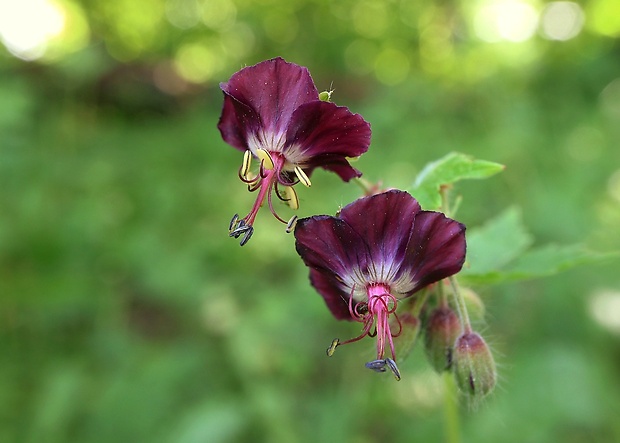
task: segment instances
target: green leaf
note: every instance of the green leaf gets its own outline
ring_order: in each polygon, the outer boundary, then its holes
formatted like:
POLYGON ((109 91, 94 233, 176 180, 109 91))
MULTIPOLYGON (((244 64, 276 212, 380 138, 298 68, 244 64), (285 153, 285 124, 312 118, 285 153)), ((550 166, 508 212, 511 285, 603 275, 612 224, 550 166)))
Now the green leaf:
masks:
POLYGON ((532 243, 532 238, 523 225, 520 211, 516 208, 509 208, 480 228, 473 229, 467 233, 468 248, 466 265, 460 275, 461 280, 469 284, 490 284, 533 279, 553 275, 579 265, 597 262, 620 256, 618 253, 598 253, 586 250, 580 244, 563 246, 550 245, 529 249, 532 243))
POLYGON ((533 241, 532 237, 526 230, 523 224, 520 210, 515 207, 511 207, 479 228, 467 231, 467 257, 468 267, 462 274, 484 274, 501 268, 527 250, 533 241))
POLYGON ((491 284, 529 280, 553 275, 580 265, 595 263, 620 257, 620 253, 601 253, 589 251, 579 244, 562 246, 548 245, 528 251, 503 269, 482 273, 463 272, 463 281, 470 284, 491 284))
POLYGON ((427 164, 417 177, 415 181, 411 192, 424 209, 436 209, 441 207, 441 196, 439 192, 441 186, 451 184, 464 179, 481 179, 489 177, 502 171, 506 167, 498 163, 481 160, 476 160, 469 156, 459 153, 451 153, 436 161, 427 164))

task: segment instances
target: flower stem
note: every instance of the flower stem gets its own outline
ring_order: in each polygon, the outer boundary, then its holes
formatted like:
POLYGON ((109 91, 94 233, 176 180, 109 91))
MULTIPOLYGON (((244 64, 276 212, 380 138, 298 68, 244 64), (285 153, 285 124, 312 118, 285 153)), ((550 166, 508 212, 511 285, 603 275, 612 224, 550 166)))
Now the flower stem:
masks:
POLYGON ((472 332, 472 328, 465 301, 460 291, 460 288, 457 279, 453 276, 449 277, 454 297, 454 301, 462 324, 464 333, 468 333, 472 332))
POLYGON ((460 429, 459 410, 458 406, 456 384, 452 372, 447 371, 443 373, 444 389, 444 399, 445 441, 447 443, 460 443, 460 429))

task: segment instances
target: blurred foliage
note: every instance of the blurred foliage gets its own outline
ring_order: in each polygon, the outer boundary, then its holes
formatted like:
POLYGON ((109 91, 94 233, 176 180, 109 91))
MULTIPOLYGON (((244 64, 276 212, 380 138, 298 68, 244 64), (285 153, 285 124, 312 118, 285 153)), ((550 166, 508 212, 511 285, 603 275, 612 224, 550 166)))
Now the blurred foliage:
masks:
MULTIPOLYGON (((236 177, 242 156, 222 142, 216 128, 222 100, 217 84, 243 66, 277 55, 309 67, 321 91, 334 84, 334 101, 362 114, 373 126, 373 146, 356 164, 370 181, 407 189, 425 164, 455 150, 506 165, 505 172, 489 180, 458 183, 463 200, 457 217, 472 229, 514 205, 522 208, 523 222, 538 244, 581 244, 605 252, 620 249, 620 4, 614 0, 593 0, 561 6, 560 20, 578 30, 571 38, 547 2, 315 0, 157 0, 151 1, 1 0, 0 13, 0 171, 0 442, 312 442, 435 441, 443 439, 442 386, 417 348, 401 366, 402 382, 365 371, 361 362, 373 353, 369 343, 354 345, 327 358, 324 351, 334 337, 355 336, 356 325, 335 322, 307 281, 307 272, 280 224, 261 213, 252 242, 242 248, 226 236, 230 216, 251 206, 251 197, 236 177), (23 3, 25 12, 10 16, 23 3)), ((463 441, 516 442, 620 442, 620 334, 618 301, 620 292, 616 261, 525 283, 473 287, 487 304, 486 329, 500 366, 501 388, 475 411, 462 410, 463 441)), ((317 170, 311 190, 300 189, 300 216, 332 212, 359 196, 359 189, 317 170)))

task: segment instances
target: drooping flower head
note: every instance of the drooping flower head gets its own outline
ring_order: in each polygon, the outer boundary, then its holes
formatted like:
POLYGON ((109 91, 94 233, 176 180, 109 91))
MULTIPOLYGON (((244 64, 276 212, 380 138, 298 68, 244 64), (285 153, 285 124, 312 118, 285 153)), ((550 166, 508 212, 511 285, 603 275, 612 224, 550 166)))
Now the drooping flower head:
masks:
POLYGON ((457 273, 464 263, 466 251, 465 226, 439 212, 423 211, 416 200, 404 191, 393 190, 362 198, 344 207, 336 217, 322 215, 298 220, 295 230, 297 251, 310 270, 310 282, 324 299, 328 307, 337 319, 363 322, 363 332, 357 337, 342 343, 335 339, 328 351, 330 356, 338 345, 357 341, 366 336, 377 337, 377 359, 366 364, 368 368, 383 372, 387 365, 399 379, 393 340, 401 331, 401 325, 396 312, 399 301, 412 295, 428 285, 457 273), (386 359, 386 346, 391 357, 386 359), (392 330, 394 324, 399 330, 392 330))
POLYGON ((253 224, 258 211, 265 200, 274 216, 283 223, 288 223, 276 214, 272 201, 272 193, 296 210, 298 206, 298 199, 293 186, 299 182, 309 187, 311 183, 309 177, 317 166, 336 173, 345 181, 361 176, 361 172, 351 166, 346 158, 357 157, 368 150, 371 135, 370 126, 360 115, 351 113, 348 109, 319 99, 319 93, 307 69, 278 57, 243 69, 234 74, 228 82, 220 84, 224 97, 223 108, 218 127, 225 142, 244 152, 244 158, 239 173, 240 179, 247 184, 249 190, 259 192, 251 211, 243 218, 233 217, 230 226, 230 236, 237 238, 242 235, 241 245, 248 241, 253 231, 253 224), (257 174, 251 173, 251 161, 258 158, 259 167, 257 174))

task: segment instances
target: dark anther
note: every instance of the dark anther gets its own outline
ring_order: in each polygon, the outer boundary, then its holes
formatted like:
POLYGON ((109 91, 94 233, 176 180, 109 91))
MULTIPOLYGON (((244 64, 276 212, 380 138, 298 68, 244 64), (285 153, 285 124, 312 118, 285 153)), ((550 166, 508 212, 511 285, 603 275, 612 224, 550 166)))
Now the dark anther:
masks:
POLYGON ((375 360, 365 363, 365 367, 372 370, 376 372, 385 372, 386 370, 385 365, 386 367, 386 360, 380 359, 376 360, 375 360))
POLYGON ((238 220, 231 230, 229 232, 229 236, 232 237, 238 238, 241 234, 245 233, 251 226, 247 226, 245 223, 245 220, 241 219, 242 220, 238 220))
POLYGON ((238 220, 238 214, 235 214, 232 218, 230 222, 229 228, 229 232, 232 232, 235 227, 236 227, 238 220))
POLYGON ((390 368, 393 373, 396 380, 400 380, 401 378, 400 372, 397 366, 395 361, 389 358, 386 358, 385 361, 386 365, 390 368))
POLYGON ((380 359, 371 361, 366 363, 365 366, 367 368, 381 373, 386 372, 386 366, 391 370, 396 380, 401 380, 401 375, 395 361, 389 358, 384 359, 380 359))
POLYGON ((246 244, 248 242, 251 237, 253 233, 253 227, 251 226, 247 226, 245 227, 249 229, 246 229, 245 234, 241 240, 240 242, 240 246, 242 246, 246 244))

